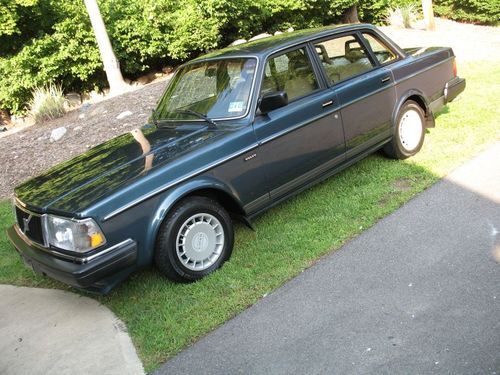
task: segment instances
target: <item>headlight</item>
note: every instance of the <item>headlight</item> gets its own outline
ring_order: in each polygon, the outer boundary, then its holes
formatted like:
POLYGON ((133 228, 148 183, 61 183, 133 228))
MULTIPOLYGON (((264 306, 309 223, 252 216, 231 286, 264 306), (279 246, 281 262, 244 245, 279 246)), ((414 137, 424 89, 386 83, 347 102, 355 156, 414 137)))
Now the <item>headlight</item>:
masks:
POLYGON ((49 244, 61 249, 77 252, 85 252, 96 248, 106 243, 104 235, 93 219, 74 220, 50 215, 47 215, 45 225, 45 236, 46 240, 49 244))

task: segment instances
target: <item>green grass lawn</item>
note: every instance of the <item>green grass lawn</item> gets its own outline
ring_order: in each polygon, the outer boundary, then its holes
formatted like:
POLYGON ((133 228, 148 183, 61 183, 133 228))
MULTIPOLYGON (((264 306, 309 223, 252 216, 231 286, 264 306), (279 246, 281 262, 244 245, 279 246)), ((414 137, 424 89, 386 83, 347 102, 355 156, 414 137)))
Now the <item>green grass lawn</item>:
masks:
MULTIPOLYGON (((473 63, 459 67, 459 74, 467 78, 467 90, 458 100, 444 109, 437 120, 436 128, 429 131, 422 151, 415 157, 405 161, 389 160, 379 154, 371 156, 352 167, 271 210, 255 221, 255 233, 240 225, 236 229, 236 242, 232 258, 221 270, 199 282, 186 285, 172 284, 154 270, 138 272, 106 297, 94 297, 113 310, 126 324, 146 369, 153 370, 165 360, 275 289, 313 264, 321 257, 332 252, 394 210, 498 138, 500 112, 497 95, 500 90, 500 63, 473 63)), ((6 236, 0 235, 0 283, 67 289, 61 284, 35 275, 24 267, 16 253, 7 242, 6 236)), ((0 228, 2 232, 13 220, 9 201, 0 204, 0 228)))

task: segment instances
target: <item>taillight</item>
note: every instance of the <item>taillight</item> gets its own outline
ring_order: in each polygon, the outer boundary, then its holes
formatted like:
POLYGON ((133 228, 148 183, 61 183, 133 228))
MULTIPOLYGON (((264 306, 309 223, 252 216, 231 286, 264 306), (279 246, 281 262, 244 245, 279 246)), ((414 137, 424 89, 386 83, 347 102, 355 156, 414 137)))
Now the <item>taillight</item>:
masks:
POLYGON ((456 61, 457 60, 453 59, 453 73, 454 77, 457 77, 457 70, 456 61))

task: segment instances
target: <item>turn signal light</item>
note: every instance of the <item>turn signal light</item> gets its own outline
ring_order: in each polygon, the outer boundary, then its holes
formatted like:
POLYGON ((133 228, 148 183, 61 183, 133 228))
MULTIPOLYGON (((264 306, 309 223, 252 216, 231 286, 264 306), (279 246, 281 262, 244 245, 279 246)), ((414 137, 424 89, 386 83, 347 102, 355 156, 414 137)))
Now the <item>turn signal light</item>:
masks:
POLYGON ((91 247, 94 248, 99 246, 104 243, 104 237, 99 233, 93 233, 95 234, 91 234, 90 237, 91 247))

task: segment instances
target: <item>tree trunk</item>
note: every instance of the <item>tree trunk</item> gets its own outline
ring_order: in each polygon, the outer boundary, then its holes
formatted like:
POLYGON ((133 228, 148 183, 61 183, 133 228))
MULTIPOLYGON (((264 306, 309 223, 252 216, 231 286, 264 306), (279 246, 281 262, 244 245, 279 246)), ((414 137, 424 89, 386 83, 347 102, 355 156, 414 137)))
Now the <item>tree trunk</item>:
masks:
POLYGON ((342 22, 345 23, 359 23, 358 13, 357 9, 357 5, 354 4, 344 11, 343 15, 342 16, 342 22))
POLYGON ((110 93, 114 93, 114 94, 122 92, 127 86, 123 79, 118 60, 117 60, 112 48, 98 5, 96 0, 84 0, 91 22, 100 52, 109 85, 110 85, 110 93))
POLYGON ((436 29, 435 21, 434 17, 432 0, 422 0, 422 7, 426 26, 426 30, 431 31, 437 30, 436 29))

